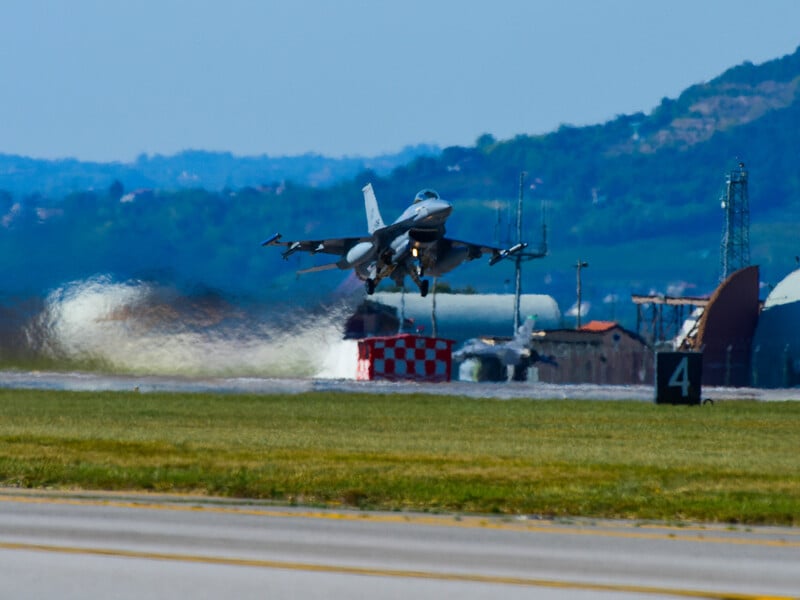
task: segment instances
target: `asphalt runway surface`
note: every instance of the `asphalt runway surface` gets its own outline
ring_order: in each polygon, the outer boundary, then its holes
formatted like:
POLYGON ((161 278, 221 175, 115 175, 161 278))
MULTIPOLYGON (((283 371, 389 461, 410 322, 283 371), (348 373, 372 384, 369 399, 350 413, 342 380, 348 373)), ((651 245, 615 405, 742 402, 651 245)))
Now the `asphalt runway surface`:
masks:
POLYGON ((193 497, 161 497, 142 495, 66 494, 0 489, 0 598, 63 599, 267 598, 482 598, 717 598, 721 599, 792 598, 800 589, 800 531, 787 528, 673 527, 622 522, 557 522, 507 518, 320 510, 218 501, 193 497))
MULTIPOLYGON (((453 395, 477 398, 516 399, 566 399, 654 401, 654 387, 650 385, 627 386, 580 384, 564 385, 524 382, 483 383, 455 381, 444 383, 393 382, 385 381, 357 381, 350 379, 284 378, 262 378, 256 377, 214 378, 167 376, 141 376, 75 372, 13 371, 0 371, 0 388, 69 390, 78 391, 196 392, 269 394, 276 393, 301 393, 313 391, 342 391, 358 393, 421 393, 439 395, 453 395)), ((702 390, 702 399, 714 401, 742 399, 764 401, 800 400, 800 388, 774 389, 707 387, 702 390)))

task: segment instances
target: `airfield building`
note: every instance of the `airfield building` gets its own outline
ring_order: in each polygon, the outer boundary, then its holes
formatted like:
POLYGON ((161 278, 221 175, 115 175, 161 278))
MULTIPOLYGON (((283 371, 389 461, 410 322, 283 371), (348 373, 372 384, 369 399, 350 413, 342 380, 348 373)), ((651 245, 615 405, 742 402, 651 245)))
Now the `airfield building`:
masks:
POLYGON ((744 387, 751 385, 751 350, 754 334, 759 318, 759 270, 757 266, 750 266, 735 271, 722 282, 713 293, 693 329, 687 332, 685 337, 677 343, 678 349, 699 351, 703 352, 703 385, 744 387))
POLYGON ((771 292, 766 299, 756 328, 752 346, 752 386, 757 387, 776 388, 800 386, 800 270, 796 270, 783 279, 771 292))
POLYGON ((530 347, 541 358, 532 365, 533 375, 528 379, 551 383, 583 383, 623 385, 650 384, 654 382, 654 354, 644 340, 636 334, 625 329, 615 322, 592 321, 578 329, 563 329, 536 331, 531 334, 530 347))

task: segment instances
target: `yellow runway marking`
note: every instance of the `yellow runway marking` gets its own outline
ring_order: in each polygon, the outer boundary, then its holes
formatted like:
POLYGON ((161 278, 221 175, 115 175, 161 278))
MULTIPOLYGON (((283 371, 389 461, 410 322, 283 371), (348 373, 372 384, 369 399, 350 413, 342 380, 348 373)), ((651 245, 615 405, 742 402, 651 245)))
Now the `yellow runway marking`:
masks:
MULTIPOLYGON (((621 528, 608 529, 603 526, 576 526, 526 521, 502 521, 497 518, 442 516, 410 514, 345 513, 325 511, 230 507, 210 505, 203 506, 157 502, 145 499, 141 501, 126 500, 31 496, 8 494, 0 495, 0 502, 13 502, 39 504, 56 504, 86 506, 102 506, 151 510, 229 514, 283 518, 334 520, 382 523, 404 523, 429 526, 501 530, 561 535, 575 535, 650 540, 685 541, 703 543, 791 548, 800 548, 800 541, 781 539, 756 539, 737 537, 735 531, 724 537, 713 530, 684 527, 625 525, 621 528), (667 531, 657 532, 645 530, 654 527, 667 531), (629 529, 642 529, 635 532, 629 529)), ((799 535, 789 531, 781 530, 783 537, 799 535)), ((196 502, 202 502, 204 498, 198 498, 196 502)))
POLYGON ((715 600, 794 600, 788 597, 717 592, 697 590, 684 590, 649 586, 589 583, 500 576, 390 569, 304 563, 180 554, 50 545, 0 542, 0 550, 46 552, 77 555, 89 555, 167 561, 262 568, 351 575, 419 579, 553 588, 579 590, 616 592, 636 594, 663 595, 686 598, 699 598, 715 600))

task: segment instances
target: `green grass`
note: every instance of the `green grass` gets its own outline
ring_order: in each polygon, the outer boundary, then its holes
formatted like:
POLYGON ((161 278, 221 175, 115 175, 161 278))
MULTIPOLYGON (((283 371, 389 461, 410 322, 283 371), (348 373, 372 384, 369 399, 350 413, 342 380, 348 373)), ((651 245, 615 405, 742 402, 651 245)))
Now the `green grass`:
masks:
POLYGON ((367 508, 568 516, 798 525, 800 519, 800 403, 721 402, 712 407, 675 407, 633 402, 547 401, 500 401, 431 396, 350 395, 329 393, 259 396, 246 395, 94 393, 0 390, 0 485, 42 488, 186 492, 307 504, 350 505, 367 508))

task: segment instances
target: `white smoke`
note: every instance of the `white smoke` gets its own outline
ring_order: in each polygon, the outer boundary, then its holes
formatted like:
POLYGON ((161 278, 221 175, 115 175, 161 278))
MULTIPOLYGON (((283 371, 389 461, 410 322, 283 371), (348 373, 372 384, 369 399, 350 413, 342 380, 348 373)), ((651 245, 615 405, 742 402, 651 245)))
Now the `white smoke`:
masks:
POLYGON ((301 377, 316 376, 351 378, 355 377, 356 345, 342 340, 342 324, 350 309, 344 305, 313 313, 299 309, 242 309, 218 299, 187 298, 170 289, 139 281, 115 282, 104 276, 68 284, 52 292, 46 299, 44 311, 26 331, 30 347, 57 364, 88 365, 92 368, 121 373, 198 376, 260 376, 301 377))

